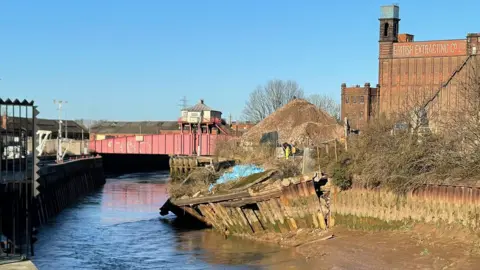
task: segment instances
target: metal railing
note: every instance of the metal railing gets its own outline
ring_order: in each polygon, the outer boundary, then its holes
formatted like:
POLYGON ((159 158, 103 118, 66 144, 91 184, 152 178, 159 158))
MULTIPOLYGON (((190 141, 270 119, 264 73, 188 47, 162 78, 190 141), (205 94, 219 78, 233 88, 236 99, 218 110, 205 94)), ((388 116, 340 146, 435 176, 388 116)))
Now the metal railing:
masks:
POLYGON ((33 253, 32 236, 32 214, 34 212, 32 201, 35 192, 33 183, 35 176, 35 152, 28 149, 35 149, 35 141, 36 130, 35 121, 37 112, 35 107, 33 101, 5 100, 0 99, 0 111, 1 115, 0 136, 0 264, 27 257, 33 253))

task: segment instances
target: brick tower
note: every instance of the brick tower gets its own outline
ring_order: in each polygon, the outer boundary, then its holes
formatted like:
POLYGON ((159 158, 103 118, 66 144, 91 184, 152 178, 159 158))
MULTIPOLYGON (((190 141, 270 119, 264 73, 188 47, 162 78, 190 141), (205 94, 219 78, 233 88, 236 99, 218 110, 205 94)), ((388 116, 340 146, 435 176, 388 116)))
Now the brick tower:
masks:
MULTIPOLYGON (((379 19, 380 24, 379 31, 379 75, 378 82, 381 87, 378 94, 379 94, 378 98, 382 101, 382 96, 386 95, 390 95, 390 93, 386 93, 381 89, 383 88, 387 91, 391 89, 391 80, 390 76, 382 76, 382 74, 391 74, 391 63, 386 59, 391 59, 393 55, 394 43, 398 42, 399 24, 400 20, 399 15, 399 6, 395 5, 381 6, 381 15, 379 19)), ((381 104, 382 111, 390 107, 390 104, 381 104)))

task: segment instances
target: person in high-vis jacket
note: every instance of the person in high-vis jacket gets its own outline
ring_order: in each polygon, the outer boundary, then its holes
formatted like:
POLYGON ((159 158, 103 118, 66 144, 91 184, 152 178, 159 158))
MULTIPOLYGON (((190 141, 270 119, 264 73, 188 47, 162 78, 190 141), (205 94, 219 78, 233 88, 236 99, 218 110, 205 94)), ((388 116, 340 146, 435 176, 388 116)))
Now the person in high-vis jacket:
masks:
POLYGON ((285 154, 285 158, 288 159, 290 155, 291 151, 291 145, 289 145, 289 144, 285 142, 282 146, 285 154))

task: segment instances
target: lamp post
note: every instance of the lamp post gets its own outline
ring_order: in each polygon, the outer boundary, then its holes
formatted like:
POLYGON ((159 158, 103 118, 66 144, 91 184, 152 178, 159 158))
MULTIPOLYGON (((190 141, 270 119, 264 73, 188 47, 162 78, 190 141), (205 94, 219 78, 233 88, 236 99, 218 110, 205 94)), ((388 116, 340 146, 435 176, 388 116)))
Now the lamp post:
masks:
POLYGON ((58 105, 57 109, 58 111, 58 127, 57 146, 57 163, 60 163, 62 160, 63 162, 62 145, 62 122, 61 115, 62 105, 69 103, 66 101, 58 100, 54 100, 54 104, 58 105))

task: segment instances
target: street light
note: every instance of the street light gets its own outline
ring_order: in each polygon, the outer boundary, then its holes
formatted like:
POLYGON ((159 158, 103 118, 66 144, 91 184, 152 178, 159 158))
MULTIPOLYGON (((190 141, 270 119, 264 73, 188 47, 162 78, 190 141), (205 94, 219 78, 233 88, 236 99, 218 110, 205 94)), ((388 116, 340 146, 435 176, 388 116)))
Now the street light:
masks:
POLYGON ((57 161, 58 163, 62 161, 63 161, 62 148, 62 144, 61 140, 62 134, 62 124, 61 115, 62 105, 68 103, 68 101, 56 100, 54 100, 54 104, 58 105, 57 109, 58 111, 58 130, 57 143, 58 147, 57 152, 57 161))

